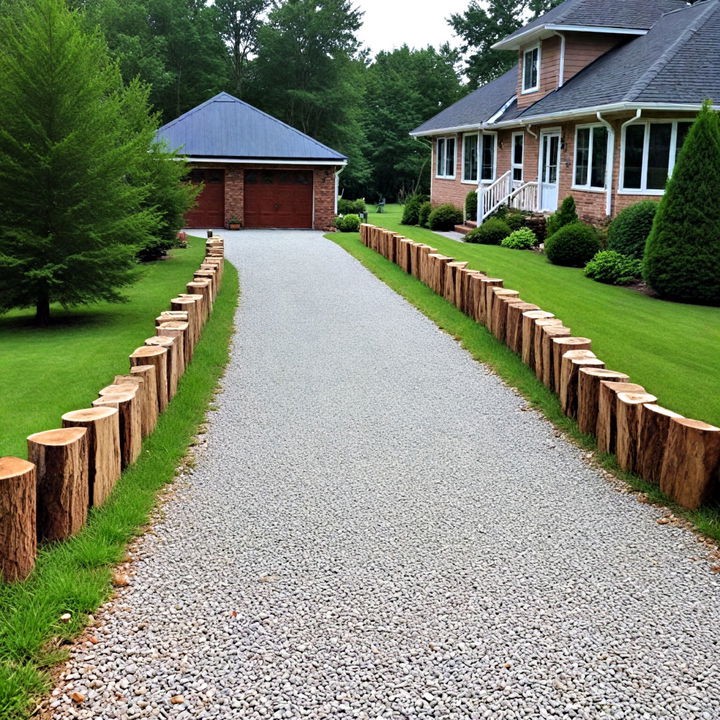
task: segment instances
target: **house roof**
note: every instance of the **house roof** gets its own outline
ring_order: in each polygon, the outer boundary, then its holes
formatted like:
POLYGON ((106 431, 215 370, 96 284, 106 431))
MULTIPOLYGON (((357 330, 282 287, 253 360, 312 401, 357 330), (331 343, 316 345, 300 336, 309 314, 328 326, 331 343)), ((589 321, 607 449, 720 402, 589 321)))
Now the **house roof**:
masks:
POLYGON ((649 29, 662 14, 684 7, 686 0, 566 0, 494 45, 494 49, 517 49, 521 45, 552 34, 556 30, 584 29, 591 31, 595 29, 600 32, 636 32, 640 34, 649 29))
POLYGON ((194 158, 209 158, 285 160, 334 161, 340 164, 345 163, 346 157, 266 113, 226 93, 222 92, 163 126, 157 131, 156 138, 167 142, 170 147, 194 158))

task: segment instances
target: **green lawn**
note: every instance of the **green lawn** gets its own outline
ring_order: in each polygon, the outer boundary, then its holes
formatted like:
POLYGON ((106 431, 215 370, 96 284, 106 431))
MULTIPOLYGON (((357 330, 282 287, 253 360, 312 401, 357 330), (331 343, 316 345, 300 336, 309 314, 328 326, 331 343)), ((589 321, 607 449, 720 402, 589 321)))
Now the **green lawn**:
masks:
POLYGON ((370 213, 368 222, 394 230, 412 239, 430 244, 440 252, 505 280, 505 286, 519 291, 523 299, 536 304, 560 318, 577 335, 593 339, 593 349, 609 368, 625 372, 659 398, 659 403, 686 416, 720 425, 720 309, 661 301, 628 289, 604 285, 585 278, 581 269, 559 267, 548 263, 544 257, 528 251, 514 251, 499 247, 466 244, 445 238, 425 229, 400 225, 401 207, 390 205, 383 214, 370 213))
POLYGON ((185 284, 190 281, 204 254, 204 239, 190 238, 187 249, 173 250, 171 259, 143 265, 143 278, 127 292, 130 302, 123 304, 104 303, 69 311, 53 307, 53 324, 45 329, 33 325, 33 311, 14 312, 0 317, 0 456, 11 455, 26 457, 26 438, 29 434, 59 427, 61 414, 71 410, 89 407, 99 389, 112 382, 114 376, 128 371, 128 355, 154 333, 154 320, 160 311, 169 309, 169 299, 185 291, 185 284))

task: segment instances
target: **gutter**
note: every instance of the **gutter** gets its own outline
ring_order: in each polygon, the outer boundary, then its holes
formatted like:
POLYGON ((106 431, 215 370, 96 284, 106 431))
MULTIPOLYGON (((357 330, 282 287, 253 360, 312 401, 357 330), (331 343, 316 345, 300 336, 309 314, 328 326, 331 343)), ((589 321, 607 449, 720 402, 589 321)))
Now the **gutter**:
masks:
POLYGON ((221 163, 224 164, 247 164, 270 165, 291 165, 336 166, 345 167, 348 163, 347 159, 327 160, 317 160, 309 159, 303 160, 289 159, 285 160, 281 159, 241 158, 209 157, 185 156, 180 156, 172 159, 190 162, 221 163))

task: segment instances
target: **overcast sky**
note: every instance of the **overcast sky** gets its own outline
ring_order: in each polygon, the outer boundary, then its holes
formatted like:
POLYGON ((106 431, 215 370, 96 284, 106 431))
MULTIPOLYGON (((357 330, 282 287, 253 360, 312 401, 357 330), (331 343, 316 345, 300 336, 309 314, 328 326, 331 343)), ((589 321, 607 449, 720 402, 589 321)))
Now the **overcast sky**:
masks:
POLYGON ((465 11, 470 0, 400 0, 355 0, 354 5, 364 12, 364 23, 360 33, 360 40, 375 54, 381 50, 391 50, 404 44, 418 48, 431 44, 437 47, 447 41, 453 41, 454 36, 451 28, 445 21, 451 14, 465 11))

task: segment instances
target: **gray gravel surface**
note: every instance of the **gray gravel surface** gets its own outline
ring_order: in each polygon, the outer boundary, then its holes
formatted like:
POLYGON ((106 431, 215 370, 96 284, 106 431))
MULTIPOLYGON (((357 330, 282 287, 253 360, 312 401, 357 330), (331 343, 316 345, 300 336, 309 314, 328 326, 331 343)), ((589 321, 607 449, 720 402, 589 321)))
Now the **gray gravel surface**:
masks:
POLYGON ((239 267, 243 292, 232 359, 195 469, 179 481, 153 532, 138 542, 130 585, 99 613, 94 641, 79 644, 51 699, 56 718, 460 718, 720 719, 720 587, 705 550, 686 529, 656 522, 664 513, 618 491, 545 421, 450 338, 318 232, 227 232, 227 256, 239 267), (73 690, 87 696, 79 705, 69 699, 73 690))

